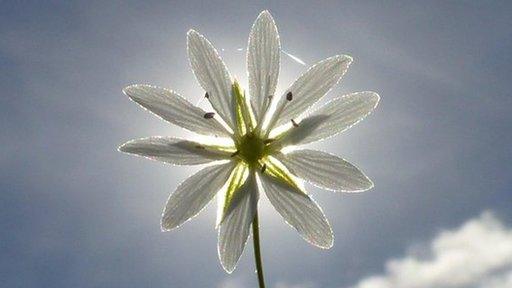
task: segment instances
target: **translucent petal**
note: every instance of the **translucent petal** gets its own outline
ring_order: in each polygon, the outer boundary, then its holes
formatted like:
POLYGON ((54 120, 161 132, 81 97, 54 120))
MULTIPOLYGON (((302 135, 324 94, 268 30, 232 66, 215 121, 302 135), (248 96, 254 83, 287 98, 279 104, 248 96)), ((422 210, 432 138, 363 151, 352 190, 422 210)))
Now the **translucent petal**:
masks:
POLYGON ((285 133, 279 141, 283 146, 304 144, 331 137, 348 129, 363 119, 375 109, 379 101, 379 95, 374 92, 367 91, 365 92, 359 92, 346 95, 336 98, 330 101, 299 123, 298 127, 289 129, 289 132, 285 133))
POLYGON ((249 235, 251 224, 254 218, 257 207, 258 197, 257 187, 254 174, 251 174, 248 178, 244 185, 236 193, 236 200, 231 202, 234 207, 228 209, 229 213, 227 214, 220 227, 218 237, 218 252, 221 263, 226 272, 230 273, 234 270, 239 259, 243 251, 249 235))
POLYGON ((351 192, 358 192, 365 191, 373 187, 372 181, 361 171, 357 167, 345 160, 341 158, 324 152, 312 150, 296 150, 285 155, 281 154, 273 155, 278 159, 294 174, 299 177, 321 188, 338 191, 351 192))
POLYGON ((333 234, 331 228, 320 207, 306 194, 294 187, 273 177, 263 174, 260 179, 264 190, 271 203, 288 224, 295 228, 302 237, 308 242, 321 248, 330 248, 333 244, 333 234))
POLYGON ((235 100, 236 127, 237 135, 245 135, 246 133, 254 128, 253 114, 252 110, 243 90, 236 80, 233 85, 232 93, 235 100))
POLYGON ((259 121, 265 108, 269 104, 269 95, 274 95, 278 79, 280 64, 280 42, 277 28, 271 14, 267 11, 262 11, 254 23, 249 36, 247 56, 247 65, 250 97, 252 106, 257 120, 259 121))
POLYGON ((283 111, 275 114, 273 117, 279 117, 270 122, 275 122, 274 126, 269 128, 277 127, 299 117, 304 112, 324 96, 341 78, 344 75, 352 61, 352 57, 345 55, 337 55, 321 61, 311 67, 303 74, 286 90, 284 94, 279 100, 276 111, 283 111), (291 101, 286 95, 291 92, 291 101))
POLYGON ((232 82, 231 77, 227 68, 216 50, 213 46, 204 36, 193 30, 189 30, 187 40, 188 54, 192 69, 199 83, 208 94, 208 99, 214 108, 221 117, 231 128, 235 128, 235 117, 234 100, 232 96, 232 82))
POLYGON ((135 102, 167 121, 191 131, 204 135, 215 135, 223 137, 230 137, 231 134, 214 118, 209 119, 205 119, 206 112, 190 103, 174 91, 163 88, 147 85, 132 85, 123 89, 123 92, 135 102))
POLYGON ((145 157, 150 159, 164 162, 176 165, 192 165, 208 163, 216 160, 229 159, 232 152, 229 152, 228 147, 221 147, 227 150, 220 150, 219 147, 205 145, 200 143, 176 138, 155 136, 146 138, 130 140, 119 147, 119 151, 145 157))
POLYGON ((162 230, 167 231, 177 227, 196 215, 208 204, 213 197, 223 186, 226 182, 231 172, 235 166, 235 162, 229 162, 224 164, 206 167, 187 179, 178 186, 176 190, 169 198, 163 213, 161 223, 162 230))
POLYGON ((239 197, 234 197, 239 194, 240 189, 244 184, 247 178, 249 170, 248 166, 241 162, 239 162, 232 172, 228 181, 227 182, 226 189, 217 195, 218 199, 218 205, 216 226, 219 226, 222 222, 227 214, 229 214, 229 210, 237 206, 232 204, 234 201, 239 200, 239 197))
POLYGON ((292 174, 289 169, 280 162, 277 158, 273 157, 273 156, 269 156, 264 159, 265 170, 264 173, 280 180, 291 186, 295 187, 300 190, 300 186, 296 180, 297 180, 292 174))

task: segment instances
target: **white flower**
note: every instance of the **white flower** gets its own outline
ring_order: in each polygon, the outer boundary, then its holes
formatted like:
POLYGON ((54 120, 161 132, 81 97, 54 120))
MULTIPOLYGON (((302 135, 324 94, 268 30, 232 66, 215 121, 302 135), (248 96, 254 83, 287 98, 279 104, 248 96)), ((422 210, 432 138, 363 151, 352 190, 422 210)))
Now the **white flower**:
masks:
POLYGON ((187 36, 188 55, 194 73, 216 113, 208 112, 194 106, 174 91, 147 85, 131 85, 122 91, 134 101, 163 119, 198 134, 232 139, 229 146, 195 142, 169 137, 154 137, 132 140, 120 146, 121 151, 177 165, 214 164, 204 168, 183 182, 169 198, 163 213, 161 223, 162 229, 166 231, 177 227, 200 212, 218 192, 219 205, 217 222, 219 226, 218 250, 221 263, 227 272, 233 271, 244 249, 257 208, 259 196, 263 191, 278 212, 309 243, 322 248, 330 248, 333 243, 333 232, 321 209, 303 189, 300 178, 324 189, 348 192, 364 191, 373 187, 371 180, 352 164, 342 158, 323 152, 311 150, 297 150, 286 154, 281 152, 284 147, 305 144, 333 136, 349 128, 369 114, 377 105, 380 96, 373 92, 358 92, 335 98, 314 111, 305 113, 333 87, 345 73, 352 60, 351 56, 341 55, 328 58, 315 64, 303 74, 279 97, 274 97, 280 68, 280 41, 276 25, 268 11, 263 11, 256 20, 250 33, 247 52, 247 61, 249 96, 245 94, 237 81, 233 79, 213 45, 203 36, 192 29, 187 36))

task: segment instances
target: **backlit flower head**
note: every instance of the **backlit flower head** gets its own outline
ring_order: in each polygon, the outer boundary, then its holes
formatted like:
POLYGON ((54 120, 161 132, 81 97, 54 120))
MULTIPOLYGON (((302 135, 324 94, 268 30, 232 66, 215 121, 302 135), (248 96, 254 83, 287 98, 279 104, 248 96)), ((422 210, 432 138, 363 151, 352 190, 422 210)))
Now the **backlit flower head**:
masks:
POLYGON ((306 192, 301 183, 301 179, 321 188, 334 191, 353 192, 365 191, 373 187, 373 183, 355 166, 342 158, 320 151, 301 149, 286 153, 282 152, 285 147, 307 144, 333 136, 349 128, 367 116, 377 105, 380 96, 373 92, 359 92, 336 97, 317 109, 310 110, 344 75, 352 61, 350 56, 338 55, 323 60, 312 66, 282 93, 276 94, 280 65, 280 40, 275 23, 268 11, 263 11, 256 20, 250 32, 247 51, 248 94, 231 75, 215 48, 204 36, 193 30, 187 33, 188 54, 192 69, 214 111, 207 111, 195 106, 174 91, 149 85, 134 85, 126 87, 123 92, 140 105, 168 122, 202 135, 230 139, 230 145, 219 145, 209 141, 204 143, 169 137, 154 137, 132 140, 120 146, 120 151, 178 165, 191 165, 212 163, 181 183, 169 198, 163 213, 161 223, 162 229, 167 231, 179 226, 198 213, 217 195, 219 204, 217 219, 218 229, 218 250, 221 263, 227 272, 233 271, 244 249, 257 208, 259 197, 264 193, 279 214, 309 243, 322 248, 330 248, 333 243, 333 232, 321 209, 306 192))

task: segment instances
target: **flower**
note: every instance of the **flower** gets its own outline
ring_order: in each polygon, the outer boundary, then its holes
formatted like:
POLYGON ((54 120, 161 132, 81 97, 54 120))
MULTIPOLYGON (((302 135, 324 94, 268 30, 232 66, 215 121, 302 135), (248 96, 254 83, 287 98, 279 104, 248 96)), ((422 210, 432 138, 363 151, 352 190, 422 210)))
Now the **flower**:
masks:
POLYGON ((176 165, 214 164, 204 168, 183 182, 169 198, 162 215, 161 226, 164 231, 174 229, 196 215, 217 195, 219 206, 217 218, 219 258, 224 269, 229 273, 233 271, 243 251, 250 232, 251 224, 255 218, 259 196, 264 192, 279 214, 309 243, 322 248, 330 248, 333 244, 333 232, 321 209, 303 188, 301 179, 321 188, 334 191, 353 192, 365 191, 373 187, 372 181, 355 166, 342 158, 320 151, 302 149, 286 153, 282 151, 285 147, 305 144, 327 138, 346 130, 367 116, 377 105, 380 96, 373 92, 358 92, 335 98, 310 113, 309 108, 323 97, 344 75, 352 61, 351 56, 339 55, 325 59, 312 66, 303 74, 279 97, 274 97, 280 68, 280 41, 277 28, 269 11, 263 11, 256 20, 249 35, 247 54, 247 61, 249 97, 233 78, 215 48, 204 36, 193 30, 187 33, 187 49, 192 69, 215 113, 206 111, 193 105, 174 91, 148 85, 134 85, 126 87, 123 92, 141 106, 167 121, 198 134, 230 139, 230 145, 222 145, 209 141, 204 143, 168 137, 154 137, 132 140, 120 146, 120 151, 176 165))

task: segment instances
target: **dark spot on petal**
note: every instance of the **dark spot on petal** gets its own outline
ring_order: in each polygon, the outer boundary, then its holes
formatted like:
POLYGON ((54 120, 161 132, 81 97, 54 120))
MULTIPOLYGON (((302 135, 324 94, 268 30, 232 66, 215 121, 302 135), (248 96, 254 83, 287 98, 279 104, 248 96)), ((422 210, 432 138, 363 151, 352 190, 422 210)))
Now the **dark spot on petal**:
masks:
POLYGON ((209 98, 209 96, 208 92, 206 92, 204 97, 207 98, 209 98))
POLYGON ((286 96, 286 100, 291 101, 292 101, 293 97, 293 95, 291 91, 287 93, 286 96))
POLYGON ((215 113, 213 112, 207 112, 209 113, 205 113, 204 116, 205 119, 210 119, 214 117, 215 113))
POLYGON ((265 165, 264 163, 261 169, 261 173, 264 173, 266 169, 267 165, 266 167, 266 163, 265 165))
POLYGON ((196 145, 195 148, 200 149, 205 149, 205 147, 200 145, 196 145))
POLYGON ((299 124, 297 123, 292 119, 291 118, 292 125, 295 127, 299 127, 299 124))
POLYGON ((240 153, 238 149, 237 151, 236 151, 229 156, 234 157, 236 156, 240 153))

